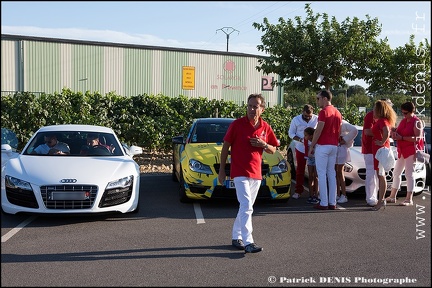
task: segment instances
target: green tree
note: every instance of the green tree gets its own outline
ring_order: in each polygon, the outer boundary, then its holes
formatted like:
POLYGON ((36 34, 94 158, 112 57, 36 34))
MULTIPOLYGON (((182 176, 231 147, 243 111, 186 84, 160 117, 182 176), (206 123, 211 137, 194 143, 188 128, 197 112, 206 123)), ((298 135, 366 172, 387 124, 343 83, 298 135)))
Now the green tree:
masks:
POLYGON ((273 85, 292 87, 302 89, 319 86, 316 82, 318 74, 325 75, 324 82, 326 88, 335 87, 341 87, 345 86, 345 80, 365 79, 369 71, 369 66, 373 63, 378 62, 382 55, 390 49, 386 39, 382 40, 377 39, 381 32, 381 27, 377 18, 371 19, 367 14, 365 22, 355 17, 351 20, 348 16, 343 22, 339 23, 334 16, 330 20, 327 13, 314 15, 309 3, 305 7, 307 17, 304 21, 297 15, 294 22, 291 18, 286 20, 281 17, 277 25, 270 24, 267 18, 263 18, 263 24, 253 23, 254 28, 264 33, 261 39, 262 44, 257 46, 257 50, 265 52, 270 55, 258 59, 259 65, 256 70, 268 73, 278 73, 281 77, 281 82, 275 81, 273 85))
POLYGON ((369 85, 368 90, 374 94, 383 94, 395 91, 405 93, 409 93, 409 95, 428 94, 430 97, 431 81, 430 75, 431 67, 430 63, 431 59, 431 51, 430 44, 426 38, 417 45, 414 43, 415 36, 411 35, 408 43, 387 53, 379 62, 374 62, 372 66, 369 74, 365 79, 369 85))

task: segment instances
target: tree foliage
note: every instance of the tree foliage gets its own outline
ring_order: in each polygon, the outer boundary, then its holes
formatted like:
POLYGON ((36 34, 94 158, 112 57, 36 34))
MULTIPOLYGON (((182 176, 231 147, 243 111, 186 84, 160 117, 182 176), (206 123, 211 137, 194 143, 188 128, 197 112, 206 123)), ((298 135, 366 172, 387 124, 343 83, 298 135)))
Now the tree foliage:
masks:
POLYGON ((417 45, 414 43, 415 36, 411 35, 408 43, 389 52, 378 62, 372 64, 370 68, 371 70, 366 80, 369 85, 368 91, 375 94, 381 94, 395 91, 400 92, 408 93, 412 95, 424 94, 431 89, 431 77, 430 73, 431 69, 431 51, 430 44, 426 38, 417 45))
POLYGON ((390 49, 386 39, 382 40, 377 39, 381 32, 381 26, 376 18, 372 19, 366 14, 366 20, 361 20, 355 16, 352 20, 348 17, 339 23, 334 16, 330 19, 326 13, 314 15, 309 3, 305 4, 306 19, 302 20, 299 16, 294 17, 294 20, 290 19, 279 18, 279 23, 274 26, 265 17, 262 24, 254 22, 252 26, 265 34, 261 38, 262 44, 257 46, 257 50, 265 52, 270 55, 257 59, 260 65, 256 67, 258 71, 263 71, 267 73, 276 73, 280 75, 282 80, 280 82, 274 81, 274 85, 283 86, 300 89, 318 87, 316 80, 318 75, 325 75, 324 82, 327 89, 333 86, 342 88, 345 84, 345 80, 366 79, 371 65, 378 62, 390 49))

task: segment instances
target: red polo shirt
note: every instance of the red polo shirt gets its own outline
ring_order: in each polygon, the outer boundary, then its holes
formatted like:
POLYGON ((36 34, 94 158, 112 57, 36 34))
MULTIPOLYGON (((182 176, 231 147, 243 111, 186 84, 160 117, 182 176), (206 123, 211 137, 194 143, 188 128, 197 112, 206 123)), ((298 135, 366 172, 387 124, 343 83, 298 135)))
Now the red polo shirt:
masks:
POLYGON ((224 141, 231 143, 231 160, 230 177, 233 178, 241 176, 262 180, 262 173, 261 168, 263 148, 261 147, 255 147, 251 145, 249 139, 258 136, 271 146, 279 146, 277 139, 270 125, 261 118, 259 119, 260 123, 256 129, 252 124, 251 124, 246 116, 245 116, 232 122, 224 137, 224 141))

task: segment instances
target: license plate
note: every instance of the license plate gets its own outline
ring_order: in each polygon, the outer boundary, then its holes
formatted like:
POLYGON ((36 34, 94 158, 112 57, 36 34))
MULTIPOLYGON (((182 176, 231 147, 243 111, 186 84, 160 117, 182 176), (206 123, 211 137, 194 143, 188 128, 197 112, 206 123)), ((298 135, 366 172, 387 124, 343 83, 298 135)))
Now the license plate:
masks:
POLYGON ((58 192, 52 192, 51 195, 50 200, 88 200, 89 198, 89 192, 82 191, 66 192, 60 192, 56 191, 58 192))
POLYGON ((225 187, 230 189, 234 189, 235 187, 234 181, 232 180, 226 180, 225 183, 225 187))

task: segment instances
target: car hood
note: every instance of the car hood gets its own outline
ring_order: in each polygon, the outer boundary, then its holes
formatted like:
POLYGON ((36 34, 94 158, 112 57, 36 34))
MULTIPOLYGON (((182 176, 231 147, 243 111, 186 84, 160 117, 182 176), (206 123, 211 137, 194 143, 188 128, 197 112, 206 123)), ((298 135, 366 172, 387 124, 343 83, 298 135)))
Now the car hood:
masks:
POLYGON ((76 183, 85 184, 115 180, 113 177, 120 178, 134 174, 139 173, 139 168, 135 161, 127 157, 82 157, 60 156, 23 156, 11 159, 6 165, 5 169, 2 173, 30 182, 35 185, 58 184, 61 179, 77 179, 76 183))
POLYGON ((220 157, 222 146, 222 144, 210 143, 198 143, 196 144, 190 144, 186 145, 186 152, 189 156, 190 159, 194 159, 199 161, 203 163, 219 163, 220 161, 220 157))
POLYGON ((351 161, 348 162, 357 165, 355 166, 360 168, 360 167, 364 168, 365 167, 364 160, 364 154, 361 153, 361 147, 353 146, 355 147, 350 148, 350 155, 351 161))
MULTIPOLYGON (((356 165, 356 167, 361 168, 365 168, 364 158, 364 154, 362 153, 361 152, 361 147, 357 146, 355 146, 350 148, 350 153, 351 161, 348 162, 356 165)), ((395 156, 397 155, 397 150, 395 146, 391 146, 391 150, 392 149, 395 156)))
MULTIPOLYGON (((215 163, 220 163, 220 157, 222 148, 222 144, 216 143, 198 143, 194 144, 190 144, 186 145, 186 152, 189 158, 190 159, 194 159, 206 164, 215 163)), ((263 162, 268 164, 272 166, 273 165, 277 165, 278 162, 284 158, 278 150, 277 153, 272 154, 266 153, 268 152, 263 152, 263 162)), ((230 154, 228 157, 228 162, 230 162, 230 154)))

